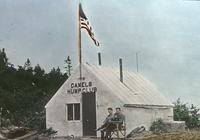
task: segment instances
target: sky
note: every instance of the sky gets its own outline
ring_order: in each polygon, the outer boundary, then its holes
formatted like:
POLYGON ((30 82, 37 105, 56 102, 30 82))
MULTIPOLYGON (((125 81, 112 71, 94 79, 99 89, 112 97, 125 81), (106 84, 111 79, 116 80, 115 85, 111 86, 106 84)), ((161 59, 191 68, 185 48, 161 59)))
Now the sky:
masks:
MULTIPOLYGON (((139 72, 143 74, 146 78, 153 82, 163 94, 173 102, 180 98, 183 102, 190 103, 200 106, 200 46, 199 48, 200 40, 200 1, 180 0, 100 0, 81 0, 82 6, 85 13, 90 22, 96 37, 102 45, 100 47, 96 47, 87 34, 86 31, 82 30, 82 41, 83 61, 88 63, 97 65, 97 53, 101 51, 102 57, 102 65, 108 67, 118 68, 118 59, 122 57, 124 70, 136 71, 136 53, 138 53, 139 59, 139 72)), ((16 67, 19 65, 23 65, 27 58, 30 58, 33 66, 39 63, 47 72, 53 67, 59 67, 63 70, 65 60, 69 55, 75 68, 78 64, 78 51, 77 47, 78 19, 77 15, 78 7, 78 0, 0 0, 0 49, 5 48, 9 61, 13 63, 16 67)))

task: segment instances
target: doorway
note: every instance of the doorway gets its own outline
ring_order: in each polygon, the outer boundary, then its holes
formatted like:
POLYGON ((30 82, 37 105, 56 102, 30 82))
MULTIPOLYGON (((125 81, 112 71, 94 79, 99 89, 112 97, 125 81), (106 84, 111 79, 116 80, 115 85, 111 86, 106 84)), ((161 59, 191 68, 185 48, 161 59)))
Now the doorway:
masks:
POLYGON ((96 130, 95 132, 96 126, 96 93, 94 92, 85 92, 83 93, 82 94, 82 109, 83 131, 83 136, 96 136, 96 130))

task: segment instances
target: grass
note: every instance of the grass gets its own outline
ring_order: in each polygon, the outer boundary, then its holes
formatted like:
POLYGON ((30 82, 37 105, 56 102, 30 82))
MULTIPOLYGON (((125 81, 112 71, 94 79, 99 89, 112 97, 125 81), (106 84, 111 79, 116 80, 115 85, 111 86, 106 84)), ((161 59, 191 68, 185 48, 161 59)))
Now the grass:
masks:
POLYGON ((158 134, 154 134, 147 136, 146 136, 142 138, 136 138, 133 140, 200 140, 200 131, 196 131, 194 130, 192 131, 177 132, 167 133, 158 134))

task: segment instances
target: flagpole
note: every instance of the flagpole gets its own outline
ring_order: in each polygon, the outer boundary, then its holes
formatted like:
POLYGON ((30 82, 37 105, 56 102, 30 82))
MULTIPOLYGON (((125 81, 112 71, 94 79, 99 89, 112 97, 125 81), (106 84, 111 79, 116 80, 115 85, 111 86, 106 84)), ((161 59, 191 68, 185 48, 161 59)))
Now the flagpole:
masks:
POLYGON ((79 8, 78 13, 78 43, 79 57, 79 63, 80 77, 80 81, 82 78, 82 53, 81 40, 81 33, 80 20, 80 1, 79 3, 79 7, 78 10, 79 8))

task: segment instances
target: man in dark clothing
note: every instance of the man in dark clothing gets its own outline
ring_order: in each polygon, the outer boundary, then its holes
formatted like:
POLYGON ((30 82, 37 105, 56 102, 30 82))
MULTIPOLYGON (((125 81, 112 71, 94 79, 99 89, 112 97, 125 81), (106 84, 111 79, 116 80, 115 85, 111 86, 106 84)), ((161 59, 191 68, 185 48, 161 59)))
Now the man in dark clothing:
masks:
POLYGON ((125 122, 125 117, 123 113, 122 115, 121 108, 117 107, 116 109, 116 113, 115 111, 113 119, 119 122, 119 130, 121 127, 125 122))
POLYGON ((105 140, 107 140, 109 135, 111 134, 111 131, 115 129, 115 125, 111 123, 111 121, 113 117, 113 109, 112 108, 108 108, 108 115, 104 121, 102 126, 95 130, 98 131, 100 130, 101 132, 101 140, 107 139, 105 140), (106 136, 105 134, 106 131, 106 136))

